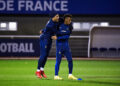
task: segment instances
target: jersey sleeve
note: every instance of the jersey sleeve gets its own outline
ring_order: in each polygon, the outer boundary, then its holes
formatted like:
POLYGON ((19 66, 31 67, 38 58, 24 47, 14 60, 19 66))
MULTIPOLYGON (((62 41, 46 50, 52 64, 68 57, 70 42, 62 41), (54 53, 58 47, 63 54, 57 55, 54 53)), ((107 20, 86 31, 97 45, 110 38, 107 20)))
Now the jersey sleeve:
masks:
POLYGON ((45 27, 44 29, 41 29, 42 33, 45 31, 45 27))
POLYGON ((57 40, 65 39, 69 39, 69 36, 71 35, 66 35, 62 36, 59 36, 58 35, 57 40))

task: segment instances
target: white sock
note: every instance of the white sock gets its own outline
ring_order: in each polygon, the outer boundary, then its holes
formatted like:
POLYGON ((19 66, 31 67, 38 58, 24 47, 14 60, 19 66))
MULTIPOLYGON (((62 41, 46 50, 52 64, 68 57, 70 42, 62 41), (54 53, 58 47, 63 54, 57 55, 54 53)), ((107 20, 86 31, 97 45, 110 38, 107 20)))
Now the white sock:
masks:
POLYGON ((40 70, 43 71, 44 71, 44 68, 41 67, 40 70))
POLYGON ((72 74, 69 74, 70 77, 72 74))
POLYGON ((40 72, 40 69, 37 69, 37 72, 40 72))

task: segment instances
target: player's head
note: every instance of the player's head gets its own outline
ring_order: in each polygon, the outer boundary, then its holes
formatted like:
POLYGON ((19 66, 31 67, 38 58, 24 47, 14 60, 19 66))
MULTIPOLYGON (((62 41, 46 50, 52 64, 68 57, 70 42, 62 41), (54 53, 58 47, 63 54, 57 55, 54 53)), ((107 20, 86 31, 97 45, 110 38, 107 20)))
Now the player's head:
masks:
POLYGON ((59 20, 59 14, 55 12, 51 12, 50 15, 50 19, 51 17, 54 22, 58 22, 59 20))
POLYGON ((64 17, 64 24, 70 25, 69 24, 71 23, 72 15, 70 14, 65 14, 64 17))

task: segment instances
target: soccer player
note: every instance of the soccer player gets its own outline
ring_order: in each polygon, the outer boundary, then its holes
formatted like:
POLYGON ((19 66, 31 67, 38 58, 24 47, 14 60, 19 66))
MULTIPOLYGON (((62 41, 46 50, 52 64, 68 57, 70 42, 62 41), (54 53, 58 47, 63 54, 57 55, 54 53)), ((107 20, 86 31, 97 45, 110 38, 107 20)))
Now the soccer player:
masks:
POLYGON ((69 46, 68 40, 72 31, 73 27, 72 26, 71 19, 72 15, 68 14, 65 14, 64 17, 64 23, 59 26, 59 29, 57 33, 56 48, 56 60, 55 69, 55 73, 54 80, 62 80, 62 78, 58 76, 59 68, 61 61, 63 55, 65 55, 67 59, 68 63, 69 71, 68 79, 77 80, 77 78, 76 77, 72 75, 73 65, 72 57, 71 52, 69 46))
POLYGON ((43 78, 41 77, 47 78, 46 74, 44 72, 44 67, 46 63, 47 59, 48 56, 51 48, 52 43, 52 39, 56 39, 55 33, 56 33, 58 25, 59 18, 59 14, 58 14, 54 12, 53 11, 50 15, 51 18, 50 19, 46 25, 46 28, 43 30, 41 35, 40 36, 40 57, 38 61, 38 65, 36 73, 36 76, 39 78, 43 78))

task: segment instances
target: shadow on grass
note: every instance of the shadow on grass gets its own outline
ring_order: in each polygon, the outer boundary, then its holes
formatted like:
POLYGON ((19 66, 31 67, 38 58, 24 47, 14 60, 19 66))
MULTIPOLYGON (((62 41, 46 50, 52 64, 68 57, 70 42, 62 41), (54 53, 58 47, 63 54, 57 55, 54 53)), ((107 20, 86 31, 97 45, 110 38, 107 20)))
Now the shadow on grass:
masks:
POLYGON ((86 83, 92 83, 101 84, 112 85, 116 86, 114 85, 119 86, 120 86, 120 83, 111 82, 107 82, 97 81, 84 81, 84 80, 81 82, 86 83))
MULTIPOLYGON (((60 83, 65 82, 69 83, 70 81, 70 83, 74 82, 75 83, 79 83, 84 84, 82 83, 91 84, 97 84, 101 85, 99 84, 103 85, 107 85, 120 86, 120 82, 114 82, 106 81, 102 81, 88 80, 83 80, 85 79, 78 81, 80 80, 66 80, 68 79, 62 80, 56 80, 48 78, 46 79, 41 79, 39 80, 44 80, 48 81, 46 80, 51 81, 55 81, 57 83, 58 82, 62 82, 60 83)), ((96 78, 95 76, 94 78, 96 78)), ((103 78, 102 76, 101 78, 103 78)), ((105 77, 104 76, 104 78, 105 78, 105 77)), ((117 76, 117 78, 118 78, 118 77, 117 76)))

